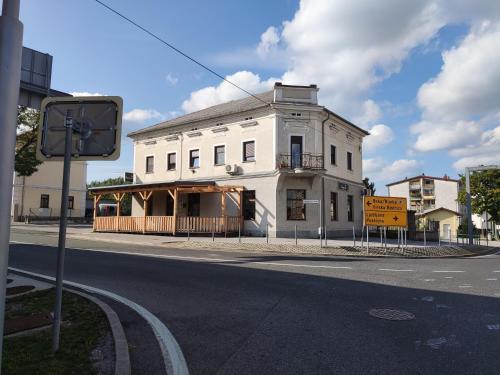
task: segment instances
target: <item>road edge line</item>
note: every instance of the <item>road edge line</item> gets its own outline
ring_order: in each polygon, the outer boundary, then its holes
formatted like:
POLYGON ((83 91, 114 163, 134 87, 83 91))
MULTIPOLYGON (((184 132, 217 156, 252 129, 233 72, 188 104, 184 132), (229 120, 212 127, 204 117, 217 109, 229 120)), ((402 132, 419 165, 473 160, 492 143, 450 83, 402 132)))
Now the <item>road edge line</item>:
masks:
MULTIPOLYGON (((181 349, 175 338, 165 325, 152 313, 140 305, 126 298, 112 292, 83 284, 64 280, 63 282, 65 285, 102 295, 112 299, 129 307, 139 314, 142 318, 146 320, 153 330, 159 344, 165 364, 165 369, 168 374, 179 375, 189 375, 188 367, 181 349)), ((9 271, 25 274, 54 282, 55 278, 53 277, 13 267, 8 267, 9 271)))

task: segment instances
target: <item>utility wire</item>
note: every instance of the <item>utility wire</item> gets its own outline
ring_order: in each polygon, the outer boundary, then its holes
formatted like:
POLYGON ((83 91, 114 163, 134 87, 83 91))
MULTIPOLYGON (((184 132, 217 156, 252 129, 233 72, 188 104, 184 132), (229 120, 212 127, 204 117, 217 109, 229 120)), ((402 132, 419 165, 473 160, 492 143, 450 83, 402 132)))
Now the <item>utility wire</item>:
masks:
MULTIPOLYGON (((288 113, 280 110, 256 95, 250 92, 233 82, 229 80, 223 76, 191 56, 181 50, 146 28, 142 26, 122 13, 116 10, 100 0, 94 0, 99 4, 121 18, 134 26, 157 40, 166 46, 214 75, 233 86, 262 103, 277 111, 284 115, 288 115, 288 113)), ((303 124, 307 127, 317 132, 323 134, 319 130, 307 124, 303 124)))
POLYGON ((162 38, 139 24, 118 11, 109 6, 100 0, 95 0, 96 2, 115 14, 133 25, 162 43, 179 54, 206 70, 213 74, 219 78, 235 87, 261 102, 267 105, 271 106, 271 104, 262 99, 248 91, 243 88, 235 83, 229 80, 223 76, 194 58, 190 56, 162 38))

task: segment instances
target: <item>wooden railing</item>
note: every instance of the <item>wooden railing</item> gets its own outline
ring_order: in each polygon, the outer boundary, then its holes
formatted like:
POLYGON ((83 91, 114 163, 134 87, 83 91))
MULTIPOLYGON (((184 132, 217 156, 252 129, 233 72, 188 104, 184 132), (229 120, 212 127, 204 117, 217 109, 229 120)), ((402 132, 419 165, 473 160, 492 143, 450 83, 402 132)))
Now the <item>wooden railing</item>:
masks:
MULTIPOLYGON (((108 217, 96 217, 93 225, 94 231, 103 232, 125 232, 132 233, 136 232, 159 233, 174 233, 174 217, 172 216, 112 216, 108 217)), ((211 233, 238 232, 241 221, 239 216, 213 217, 189 217, 177 216, 175 232, 182 233, 211 233)))

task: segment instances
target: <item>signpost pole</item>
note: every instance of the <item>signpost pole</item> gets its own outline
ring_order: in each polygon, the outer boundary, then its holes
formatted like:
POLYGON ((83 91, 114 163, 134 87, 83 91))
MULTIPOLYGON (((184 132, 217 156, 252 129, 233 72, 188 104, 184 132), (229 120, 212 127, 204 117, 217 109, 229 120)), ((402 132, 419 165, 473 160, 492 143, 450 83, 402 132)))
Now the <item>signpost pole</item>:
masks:
POLYGON ((0 164, 1 168, 0 187, 0 335, 0 364, 3 342, 4 314, 7 275, 8 269, 8 262, 11 214, 12 192, 12 186, 14 166, 16 127, 16 116, 19 94, 21 67, 23 25, 19 20, 20 0, 3 0, 2 13, 0 20, 0 164))
POLYGON ((426 246, 426 231, 425 224, 423 229, 424 243, 424 249, 426 246))
POLYGON ((364 239, 363 234, 364 236, 364 230, 365 226, 363 224, 361 235, 361 249, 364 245, 364 239))
POLYGON ((322 218, 322 202, 323 201, 319 200, 319 230, 320 244, 320 248, 324 247, 323 246, 323 240, 322 231, 323 227, 322 218))
POLYGON ((353 224, 353 247, 357 246, 356 245, 356 241, 355 228, 353 224))
POLYGON ((367 248, 366 246, 367 252, 368 255, 369 253, 369 228, 367 225, 366 229, 367 228, 366 232, 367 248))
POLYGON ((383 238, 382 227, 379 227, 380 235, 381 248, 382 246, 383 248, 383 238))
POLYGON ((384 231, 385 243, 385 249, 387 249, 387 227, 384 227, 384 231))
POLYGON ((61 200, 60 223, 59 227, 58 250, 56 280, 56 297, 54 309, 53 335, 52 346, 53 354, 59 350, 60 338, 61 313, 62 307, 62 294, 64 270, 65 247, 67 222, 67 212, 69 189, 71 161, 73 124, 73 115, 72 110, 67 110, 65 122, 65 147, 63 171, 62 192, 61 200))

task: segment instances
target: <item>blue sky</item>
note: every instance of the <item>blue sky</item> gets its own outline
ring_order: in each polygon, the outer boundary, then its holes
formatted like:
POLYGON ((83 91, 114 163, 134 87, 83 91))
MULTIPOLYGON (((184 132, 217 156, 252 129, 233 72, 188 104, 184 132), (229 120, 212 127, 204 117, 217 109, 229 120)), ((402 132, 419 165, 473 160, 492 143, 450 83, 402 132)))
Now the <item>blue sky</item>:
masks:
MULTIPOLYGON (((191 1, 173 2, 157 1, 103 0, 108 4, 252 92, 266 91, 276 79, 291 84, 317 83, 320 88, 320 103, 373 132, 364 149, 364 174, 375 181, 380 192, 385 192, 384 183, 418 173, 456 176, 465 165, 500 163, 500 6, 494 1, 463 2, 459 1, 371 1, 355 2, 344 0, 209 1, 191 1)), ((52 88, 68 92, 83 92, 122 96, 125 104, 124 131, 140 128, 170 117, 244 95, 220 83, 218 79, 117 17, 92 0, 22 0, 21 20, 24 24, 24 45, 54 55, 52 88)), ((118 176, 132 169, 132 144, 124 138, 121 158, 116 162, 91 162, 88 169, 89 180, 118 176)))

